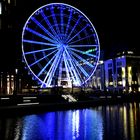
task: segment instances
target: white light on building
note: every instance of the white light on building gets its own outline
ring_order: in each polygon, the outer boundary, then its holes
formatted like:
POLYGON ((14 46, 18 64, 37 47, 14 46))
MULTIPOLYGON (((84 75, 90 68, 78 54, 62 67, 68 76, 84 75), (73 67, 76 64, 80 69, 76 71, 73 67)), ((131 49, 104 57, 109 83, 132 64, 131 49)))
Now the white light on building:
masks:
POLYGON ((131 87, 132 79, 132 67, 129 66, 128 69, 128 82, 131 87))

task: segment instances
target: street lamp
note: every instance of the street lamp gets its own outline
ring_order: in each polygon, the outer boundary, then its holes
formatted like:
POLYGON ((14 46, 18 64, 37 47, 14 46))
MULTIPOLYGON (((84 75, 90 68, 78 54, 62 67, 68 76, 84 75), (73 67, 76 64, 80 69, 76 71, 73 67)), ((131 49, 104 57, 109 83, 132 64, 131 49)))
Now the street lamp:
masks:
POLYGON ((14 80, 14 90, 13 94, 16 95, 18 90, 18 69, 16 67, 15 71, 14 80))

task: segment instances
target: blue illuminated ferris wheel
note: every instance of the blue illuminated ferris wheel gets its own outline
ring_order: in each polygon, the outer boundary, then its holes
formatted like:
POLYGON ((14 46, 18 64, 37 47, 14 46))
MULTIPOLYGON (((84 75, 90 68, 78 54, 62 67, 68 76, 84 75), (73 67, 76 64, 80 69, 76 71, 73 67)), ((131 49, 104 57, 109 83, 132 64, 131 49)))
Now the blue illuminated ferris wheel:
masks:
POLYGON ((39 8, 29 17, 24 26, 22 34, 22 48, 23 58, 30 72, 41 87, 52 87, 56 85, 66 87, 72 87, 72 85, 77 86, 81 86, 89 80, 94 73, 96 69, 99 60, 100 54, 100 46, 98 36, 96 31, 93 25, 86 15, 76 8, 67 4, 61 3, 50 3, 39 8))

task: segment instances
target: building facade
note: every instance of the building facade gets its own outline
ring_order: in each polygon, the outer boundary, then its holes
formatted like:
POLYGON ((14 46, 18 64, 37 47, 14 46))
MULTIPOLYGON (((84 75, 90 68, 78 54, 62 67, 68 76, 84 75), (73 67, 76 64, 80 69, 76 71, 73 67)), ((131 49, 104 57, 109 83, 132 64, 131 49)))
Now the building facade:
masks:
POLYGON ((19 71, 19 69, 16 69, 11 71, 5 72, 5 71, 0 73, 0 95, 11 95, 15 94, 19 93, 18 94, 22 92, 22 88, 25 87, 24 80, 23 76, 22 75, 19 71))
POLYGON ((99 64, 97 69, 92 79, 92 81, 93 87, 94 87, 101 90, 111 92, 124 92, 122 93, 140 92, 140 56, 135 55, 132 51, 127 51, 119 54, 118 55, 116 58, 112 59, 105 60, 104 62, 100 63, 99 64))

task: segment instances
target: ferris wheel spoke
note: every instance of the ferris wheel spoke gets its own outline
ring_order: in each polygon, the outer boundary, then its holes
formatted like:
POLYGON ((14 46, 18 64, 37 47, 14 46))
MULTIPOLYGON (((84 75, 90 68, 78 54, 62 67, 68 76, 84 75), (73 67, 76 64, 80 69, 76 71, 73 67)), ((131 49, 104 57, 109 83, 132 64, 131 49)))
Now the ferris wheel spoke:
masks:
POLYGON ((67 50, 65 50, 66 53, 70 61, 69 61, 73 71, 76 78, 76 81, 80 81, 79 78, 78 74, 76 72, 74 62, 72 58, 71 57, 71 56, 67 50))
POLYGON ((55 37, 59 42, 60 40, 60 38, 54 29, 52 25, 45 14, 44 13, 42 10, 41 14, 44 19, 46 23, 50 28, 55 37))
POLYGON ((67 59, 66 58, 65 56, 64 62, 68 72, 69 74, 70 72, 71 76, 70 78, 70 74, 68 78, 68 79, 72 79, 75 83, 76 80, 75 77, 77 76, 74 76, 73 70, 70 64, 69 64, 67 59))
POLYGON ((81 18, 81 17, 80 15, 77 21, 71 31, 68 35, 67 39, 66 40, 66 41, 69 40, 69 39, 71 35, 75 29, 77 25, 78 25, 81 18))
POLYGON ((48 66, 50 63, 51 65, 51 61, 52 63, 53 59, 55 59, 55 58, 58 54, 60 52, 57 52, 48 62, 44 67, 38 74, 37 76, 39 77, 48 66))
POLYGON ((79 67, 80 71, 83 73, 85 77, 88 77, 89 75, 81 65, 79 65, 79 63, 73 56, 73 59, 78 67, 79 67))
POLYGON ((88 24, 83 28, 76 34, 68 40, 67 39, 67 43, 68 43, 76 37, 89 26, 88 24))
POLYGON ((73 32, 79 23, 79 22, 81 18, 81 17, 80 15, 77 21, 71 31, 68 35, 67 39, 68 41, 70 37, 73 32))
POLYGON ((57 79, 59 79, 59 81, 58 85, 60 86, 61 81, 60 83, 60 81, 62 77, 62 73, 63 65, 63 58, 64 60, 63 56, 62 58, 59 65, 59 71, 57 79))
POLYGON ((61 33, 64 34, 64 25, 63 27, 64 23, 64 18, 63 20, 64 15, 63 10, 63 5, 60 10, 61 23, 61 33))
MULTIPOLYGON (((78 75, 77 77, 79 78, 77 79, 79 82, 80 84, 81 82, 80 83, 81 80, 78 79, 81 79, 80 76, 81 78, 81 74, 80 74, 74 61, 72 61, 73 64, 75 68, 75 70, 78 75)), ((70 53, 68 54, 71 56, 72 60, 74 60, 70 53)), ((67 60, 66 58, 65 60, 67 60)), ((74 77, 73 75, 72 77, 74 77)), ((67 61, 67 63, 68 63, 68 62, 67 61)), ((74 79, 73 80, 74 82, 74 79)))
POLYGON ((64 63, 65 63, 68 70, 71 74, 73 78, 74 81, 74 76, 72 72, 73 68, 72 70, 73 67, 71 65, 68 61, 69 60, 67 55, 66 54, 65 52, 63 56, 64 56, 64 63))
MULTIPOLYGON (((89 49, 81 53, 83 54, 87 54, 97 51, 97 45, 88 45, 87 46, 86 48, 90 47, 89 49), (94 46, 96 48, 91 48, 91 46, 93 47, 94 46)), ((75 48, 76 47, 81 47, 79 46, 84 47, 87 45, 84 46, 85 45, 83 45, 73 45, 75 46, 71 46, 75 48)), ((76 48, 75 50, 77 50, 76 48)))
POLYGON ((23 42, 33 44, 43 45, 52 46, 56 46, 56 44, 54 44, 42 42, 32 40, 28 40, 24 39, 23 42))
POLYGON ((71 52, 74 56, 78 58, 81 62, 83 62, 92 68, 95 66, 93 65, 85 59, 73 52, 71 52))
POLYGON ((45 70, 48 66, 50 63, 51 65, 51 63, 55 57, 55 56, 50 60, 49 61, 45 66, 46 67, 42 67, 44 68, 39 72, 37 76, 39 77, 45 70))
POLYGON ((81 65, 80 66, 78 62, 74 57, 74 60, 77 65, 81 71, 83 73, 85 77, 89 77, 89 75, 81 65))
POLYGON ((72 11, 74 10, 70 10, 70 14, 68 20, 67 26, 66 27, 65 36, 67 36, 68 31, 70 24, 71 18, 72 20, 72 13, 73 15, 72 11))
POLYGON ((64 61, 67 67, 69 72, 70 72, 71 76, 72 79, 75 84, 77 82, 75 81, 79 81, 75 79, 78 79, 76 77, 78 76, 76 76, 74 71, 76 70, 74 68, 70 61, 68 61, 66 57, 65 57, 64 61))
POLYGON ((37 23, 35 24, 41 28, 39 29, 41 29, 50 37, 54 40, 56 41, 58 39, 52 35, 44 26, 33 17, 31 19, 35 22, 33 23, 37 23))
POLYGON ((70 77, 71 70, 68 69, 68 66, 66 60, 67 60, 65 54, 64 52, 63 56, 64 64, 65 64, 66 72, 68 79, 69 82, 71 80, 70 77), (69 72, 70 72, 70 73, 69 74, 69 72))
POLYGON ((82 48, 80 47, 87 47, 85 48, 90 47, 97 47, 99 45, 95 45, 89 44, 91 45, 87 44, 82 44, 84 45, 67 45, 70 47, 75 47, 73 48, 78 47, 82 48))
POLYGON ((59 63, 61 58, 61 56, 60 54, 53 65, 53 68, 50 74, 49 75, 46 85, 49 86, 51 85, 52 78, 53 78, 59 63))
POLYGON ((49 50, 53 50, 57 48, 58 47, 52 47, 54 48, 50 48, 38 50, 35 51, 25 52, 25 55, 32 54, 40 52, 48 51, 49 50))
MULTIPOLYGON (((52 64, 51 65, 51 66, 46 76, 43 81, 44 84, 46 80, 47 79, 46 87, 47 86, 51 86, 50 85, 52 78, 53 77, 57 67, 58 67, 58 63, 60 62, 61 55, 61 51, 59 51, 56 56, 52 64), (48 80, 47 78, 48 77, 48 80)), ((43 84, 42 85, 43 87, 43 84)))
POLYGON ((83 37, 74 41, 69 43, 70 45, 74 43, 80 42, 86 39, 88 39, 94 36, 92 33, 91 35, 89 35, 85 37, 83 37))
MULTIPOLYGON (((76 67, 77 65, 81 71, 81 73, 82 71, 85 77, 86 77, 90 76, 88 74, 80 64, 79 66, 79 62, 73 57, 72 57, 74 62, 76 63, 76 67)), ((70 53, 72 53, 71 50, 70 53)))
MULTIPOLYGON (((54 24, 56 28, 57 34, 60 34, 60 29, 59 29, 56 17, 56 14, 54 12, 54 7, 52 5, 51 10, 52 15, 54 23, 54 24)), ((61 38, 60 37, 60 39, 61 39, 61 38)))
POLYGON ((42 60, 56 52, 58 50, 54 50, 54 51, 50 53, 39 59, 33 63, 29 65, 31 67, 36 64, 40 62, 42 60))
POLYGON ((43 35, 38 32, 37 32, 34 30, 28 27, 26 27, 26 30, 30 32, 30 33, 34 33, 33 34, 46 40, 55 44, 56 43, 58 43, 56 41, 49 38, 43 35))
POLYGON ((73 48, 69 48, 69 49, 82 54, 94 57, 95 59, 96 57, 96 55, 92 54, 88 53, 90 52, 85 53, 85 51, 78 50, 73 48))

